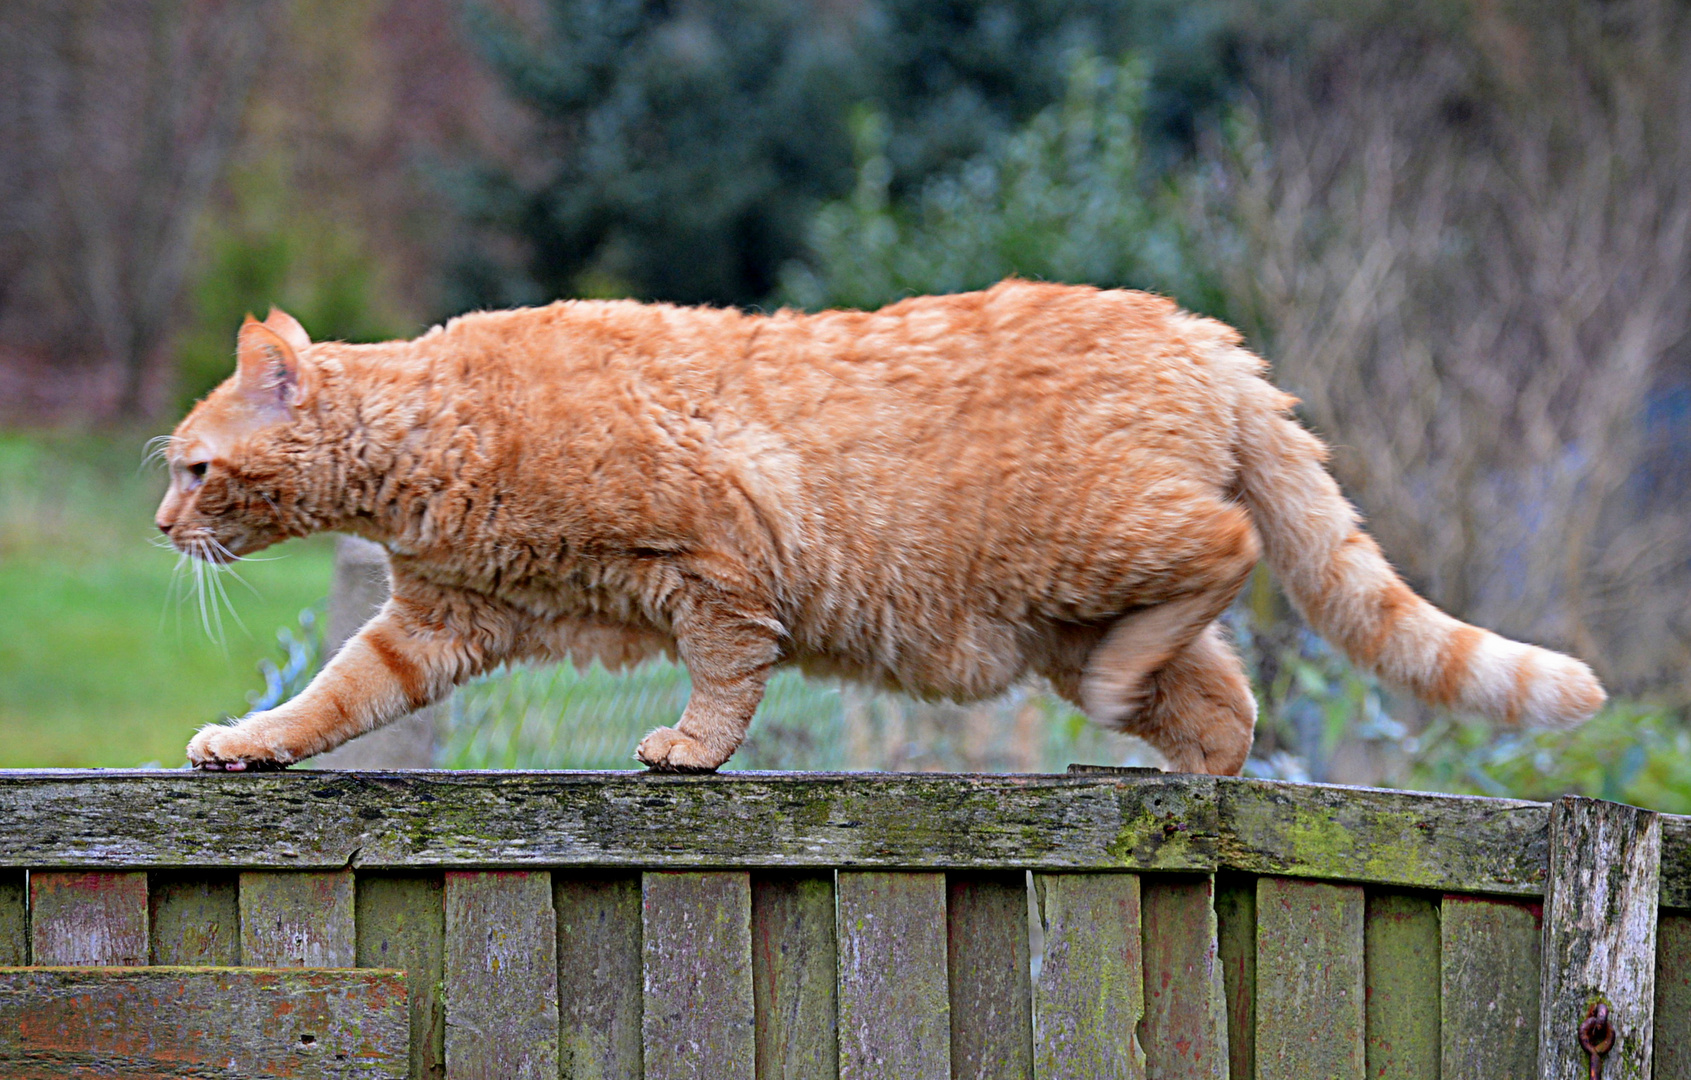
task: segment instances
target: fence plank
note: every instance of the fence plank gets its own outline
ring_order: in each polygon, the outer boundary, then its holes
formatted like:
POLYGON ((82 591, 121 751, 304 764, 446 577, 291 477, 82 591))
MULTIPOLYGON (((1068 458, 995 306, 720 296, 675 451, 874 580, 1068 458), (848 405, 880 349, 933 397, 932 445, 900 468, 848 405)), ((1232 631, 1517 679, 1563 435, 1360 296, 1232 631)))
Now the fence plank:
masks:
POLYGON ((947 883, 947 914, 951 1076, 971 1080, 1032 1080, 1032 1032, 1027 880, 1025 872, 996 873, 966 872, 949 875, 947 883))
POLYGON ((1658 927, 1658 948, 1655 1017, 1655 1080, 1691 1080, 1691 915, 1662 913, 1658 927))
POLYGON ((1146 1075, 1151 1080, 1226 1080, 1228 1070, 1225 999, 1217 948, 1217 926, 1213 903, 1213 879, 1209 876, 1173 875, 1141 876, 1145 1013, 1139 1035, 1146 1059, 1146 1075))
POLYGON ((838 1080, 837 951, 834 884, 832 874, 759 874, 752 877, 752 928, 757 1080, 838 1080))
POLYGON ((646 872, 642 879, 644 1077, 648 1080, 753 1080, 755 1073, 755 1024, 751 947, 751 896, 749 876, 743 872, 646 872))
POLYGON ((1365 1071, 1364 974, 1364 896, 1362 888, 1271 877, 1258 878, 1257 923, 1257 1013, 1256 1058, 1258 1080, 1361 1080, 1365 1071))
POLYGON ((441 991, 444 968, 444 883, 440 877, 358 875, 355 886, 355 962, 358 968, 400 969, 406 973, 410 1075, 425 1080, 435 1080, 445 1073, 445 1006, 441 991))
POLYGON ((1369 893, 1366 903, 1365 933, 1366 1009, 1366 1055, 1368 1080, 1439 1080, 1440 1054, 1440 935, 1437 899, 1423 894, 1369 893))
POLYGON ((573 1080, 619 1080, 642 1075, 643 984, 641 879, 638 874, 585 875, 561 872, 554 876, 560 1016, 559 1054, 562 1075, 573 1080))
POLYGON ((680 776, 625 773, 347 773, 305 769, 265 774, 195 774, 173 771, 111 775, 36 771, 0 774, 0 865, 24 868, 157 866, 298 869, 367 869, 513 867, 830 868, 839 867, 969 869, 1131 868, 1211 870, 1215 862, 1216 813, 1214 777, 960 776, 829 774, 680 776))
POLYGON ((1549 876, 1545 893, 1539 1024, 1539 1080, 1559 1080, 1589 1066, 1589 1056, 1578 1043, 1577 1029, 1594 1003, 1606 1003, 1615 1042, 1603 1057, 1603 1075, 1611 1080, 1651 1080, 1653 1057, 1656 941, 1661 853, 1660 821, 1656 813, 1622 804, 1566 795, 1551 810, 1549 876))
POLYGON ((1537 1022, 1539 1007, 1541 906, 1535 903, 1449 895, 1441 903, 1441 1080, 1534 1080, 1537 1074, 1537 1022))
POLYGON ((550 873, 513 871, 447 872, 444 885, 446 1025, 445 1048, 448 1076, 456 1080, 498 1077, 502 1080, 552 1080, 559 1075, 556 929, 550 873))
MULTIPOLYGON (((306 869, 511 866, 853 867, 963 869, 1238 871, 1356 881, 1445 892, 1541 897, 1547 862, 1548 807, 1543 803, 1186 775, 944 776, 805 774, 695 777, 566 773, 344 773, 309 769, 266 775, 0 769, 0 868, 224 867, 306 869)), ((1691 909, 1691 817, 1662 816, 1661 904, 1691 909)))
POLYGON ((30 902, 31 963, 38 965, 89 965, 142 966, 149 958, 147 874, 143 873, 117 873, 33 872, 29 878, 30 902))
POLYGON ((25 873, 21 871, 0 871, 0 966, 20 966, 28 963, 28 911, 26 897, 25 873))
POLYGON ((1216 899, 1218 954, 1222 969, 1228 1021, 1227 1032, 1230 1080, 1255 1080, 1256 974, 1256 882, 1254 877, 1235 874, 1217 874, 1216 899))
POLYGON ((154 965, 234 966, 240 963, 240 944, 238 879, 235 873, 162 871, 150 875, 149 888, 151 949, 149 962, 154 965))
POLYGON ((947 1080, 950 1074, 945 878, 941 873, 841 872, 837 875, 839 955, 838 994, 841 1080, 947 1080))
POLYGON ((1227 778, 1217 783, 1221 832, 1217 850, 1221 866, 1257 874, 1372 882, 1406 888, 1522 895, 1541 894, 1545 873, 1547 808, 1543 803, 1235 778, 1227 778))
POLYGON ((1143 1080, 1145 1061, 1135 1035, 1144 1012, 1140 877, 1129 873, 1034 875, 1043 940, 1039 974, 1033 990, 1034 1075, 1039 1080, 1143 1080))
POLYGON ((289 971, 197 967, 61 968, 0 969, 0 1074, 11 1080, 57 1080, 66 1076, 163 1077, 284 1077, 296 1080, 399 1080, 405 1076, 405 1016, 403 975, 389 971, 289 971))
POLYGON ((348 968, 355 966, 355 887, 352 871, 298 872, 244 872, 239 879, 241 961, 245 966, 266 967, 348 968))

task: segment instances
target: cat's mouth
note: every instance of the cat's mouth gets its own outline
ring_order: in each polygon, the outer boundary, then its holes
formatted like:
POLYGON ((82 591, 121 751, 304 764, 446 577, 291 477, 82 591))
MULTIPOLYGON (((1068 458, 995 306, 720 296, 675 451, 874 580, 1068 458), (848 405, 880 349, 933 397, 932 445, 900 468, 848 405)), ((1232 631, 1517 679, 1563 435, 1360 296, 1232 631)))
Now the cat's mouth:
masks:
POLYGON ((198 560, 218 566, 225 566, 240 560, 253 549, 247 549, 240 539, 233 539, 228 542, 221 540, 206 530, 197 529, 172 538, 172 543, 176 550, 198 560))

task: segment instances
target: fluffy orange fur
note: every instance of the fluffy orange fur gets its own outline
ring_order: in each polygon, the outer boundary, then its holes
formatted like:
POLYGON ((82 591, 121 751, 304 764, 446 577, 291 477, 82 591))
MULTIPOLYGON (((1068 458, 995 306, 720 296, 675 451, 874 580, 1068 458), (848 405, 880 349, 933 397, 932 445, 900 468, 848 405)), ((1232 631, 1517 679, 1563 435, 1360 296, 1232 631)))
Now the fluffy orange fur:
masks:
POLYGON ((627 302, 578 302, 461 317, 412 341, 369 345, 314 343, 282 312, 240 330, 237 373, 193 410, 170 441, 171 484, 157 522, 181 549, 220 559, 327 529, 375 539, 391 552, 393 598, 292 702, 197 734, 188 756, 200 768, 270 768, 310 757, 444 695, 456 683, 506 661, 565 658, 622 666, 658 653, 679 654, 691 673, 693 693, 677 726, 650 732, 636 752, 653 769, 715 770, 736 750, 776 665, 865 680, 921 696, 980 699, 1037 674, 1099 722, 1146 737, 1179 770, 1237 774, 1251 745, 1256 707, 1244 671, 1215 623, 1264 552, 1308 620, 1359 662, 1431 701, 1513 722, 1572 723, 1592 715, 1605 695, 1584 663, 1462 624, 1418 598, 1392 571, 1323 466, 1326 448, 1299 425, 1235 330, 1149 294, 1007 281, 986 292, 906 300, 878 312, 758 315, 627 302))

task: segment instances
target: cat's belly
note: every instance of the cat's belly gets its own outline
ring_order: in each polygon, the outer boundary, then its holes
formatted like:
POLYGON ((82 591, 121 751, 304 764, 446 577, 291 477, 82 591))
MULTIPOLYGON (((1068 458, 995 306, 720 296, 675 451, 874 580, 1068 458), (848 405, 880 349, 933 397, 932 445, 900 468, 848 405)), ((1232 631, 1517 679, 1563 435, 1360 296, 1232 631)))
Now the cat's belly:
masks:
POLYGON ((1049 652, 1050 635, 978 614, 934 623, 870 618, 835 626, 831 634, 818 634, 815 627, 798 627, 786 661, 809 675, 847 679, 918 696, 966 701, 995 697, 1041 666, 1040 660, 1049 652))

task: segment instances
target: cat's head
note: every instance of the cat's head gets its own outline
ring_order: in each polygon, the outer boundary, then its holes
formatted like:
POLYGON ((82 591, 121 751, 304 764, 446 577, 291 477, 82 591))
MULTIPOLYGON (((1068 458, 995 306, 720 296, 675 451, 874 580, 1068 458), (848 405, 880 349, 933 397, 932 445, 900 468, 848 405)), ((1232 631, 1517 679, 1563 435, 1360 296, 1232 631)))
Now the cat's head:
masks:
POLYGON ((318 389, 318 373, 305 356, 312 342, 297 320, 274 308, 263 323, 248 316, 237 337, 237 371, 196 405, 166 442, 165 456, 171 480, 154 520, 178 550, 219 564, 259 550, 302 531, 299 521, 301 489, 310 460, 310 447, 302 444, 302 418, 318 389))

